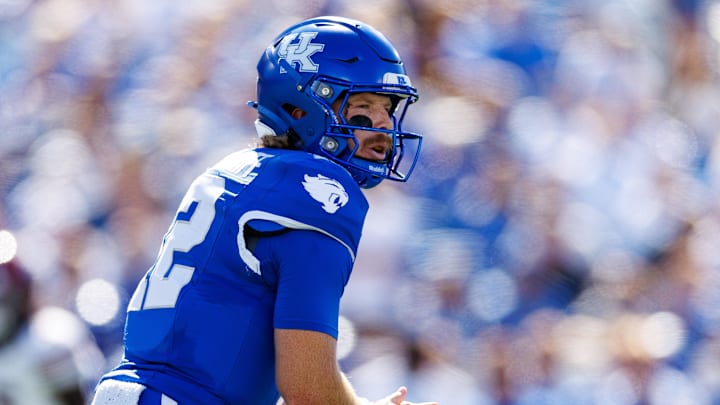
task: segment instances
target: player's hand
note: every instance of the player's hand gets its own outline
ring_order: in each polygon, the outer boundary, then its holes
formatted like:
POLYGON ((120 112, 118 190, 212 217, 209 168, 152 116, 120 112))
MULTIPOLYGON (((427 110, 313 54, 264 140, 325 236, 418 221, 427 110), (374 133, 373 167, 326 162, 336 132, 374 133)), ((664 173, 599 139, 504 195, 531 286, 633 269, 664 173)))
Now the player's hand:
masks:
POLYGON ((400 387, 395 392, 384 398, 375 402, 374 401, 374 405, 438 405, 438 402, 427 402, 417 403, 405 401, 407 393, 407 387, 400 387))

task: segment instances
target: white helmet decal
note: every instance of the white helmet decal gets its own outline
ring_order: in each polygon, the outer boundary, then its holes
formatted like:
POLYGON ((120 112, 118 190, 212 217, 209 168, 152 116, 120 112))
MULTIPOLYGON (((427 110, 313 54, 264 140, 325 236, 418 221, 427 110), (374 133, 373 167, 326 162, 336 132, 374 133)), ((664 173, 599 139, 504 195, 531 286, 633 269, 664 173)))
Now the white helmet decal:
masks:
POLYGON ((319 174, 315 177, 306 174, 304 177, 303 186, 311 197, 322 204, 322 208, 328 213, 332 214, 348 203, 349 197, 341 183, 335 180, 319 174))
MULTIPOLYGON (((278 50, 279 59, 285 59, 291 66, 297 63, 299 67, 299 72, 318 72, 319 65, 313 61, 310 57, 317 52, 322 52, 325 46, 325 44, 309 42, 317 36, 318 32, 301 32, 303 33, 287 35, 280 43, 278 50), (299 42, 291 44, 297 38, 299 42)), ((284 74, 285 70, 280 66, 280 72, 284 74)))
POLYGON ((389 72, 386 72, 383 77, 383 84, 390 84, 399 85, 412 86, 411 80, 407 75, 389 72))

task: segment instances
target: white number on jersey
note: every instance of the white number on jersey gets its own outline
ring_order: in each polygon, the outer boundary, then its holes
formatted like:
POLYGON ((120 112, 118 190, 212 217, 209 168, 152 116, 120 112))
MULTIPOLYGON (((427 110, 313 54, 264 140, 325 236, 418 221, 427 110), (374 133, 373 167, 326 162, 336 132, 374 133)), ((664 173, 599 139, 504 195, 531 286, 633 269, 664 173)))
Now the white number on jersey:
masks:
POLYGON ((195 268, 173 262, 176 253, 185 253, 205 240, 215 215, 215 203, 224 191, 224 179, 216 177, 201 176, 193 183, 182 201, 175 220, 166 234, 157 258, 149 277, 143 278, 136 289, 127 309, 134 310, 174 307, 181 289, 190 282, 195 268))

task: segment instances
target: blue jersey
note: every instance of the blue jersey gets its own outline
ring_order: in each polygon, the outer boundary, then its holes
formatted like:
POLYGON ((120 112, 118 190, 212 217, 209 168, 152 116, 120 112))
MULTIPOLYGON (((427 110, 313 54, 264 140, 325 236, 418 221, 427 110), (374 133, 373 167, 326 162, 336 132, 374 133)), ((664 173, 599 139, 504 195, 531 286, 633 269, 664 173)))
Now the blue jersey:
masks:
POLYGON ((350 275, 368 205, 360 189, 345 169, 321 157, 304 152, 273 149, 251 149, 232 154, 198 177, 187 192, 165 237, 156 262, 139 284, 129 304, 125 330, 125 354, 121 364, 103 377, 140 383, 166 394, 181 404, 274 404, 279 396, 275 382, 274 328, 314 330, 337 337, 339 299, 350 275))

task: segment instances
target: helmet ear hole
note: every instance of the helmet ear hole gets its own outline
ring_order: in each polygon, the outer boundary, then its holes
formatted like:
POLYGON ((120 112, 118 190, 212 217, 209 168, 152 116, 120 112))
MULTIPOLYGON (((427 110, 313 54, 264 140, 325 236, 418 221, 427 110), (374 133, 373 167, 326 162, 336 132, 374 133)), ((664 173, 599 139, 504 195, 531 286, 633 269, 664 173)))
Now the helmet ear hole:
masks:
POLYGON ((291 114, 292 114, 292 112, 296 107, 291 104, 287 103, 283 103, 285 104, 282 104, 282 108, 286 113, 291 114))
POLYGON ((301 109, 290 104, 285 104, 284 103, 283 108, 293 119, 297 120, 307 115, 307 112, 301 109))

